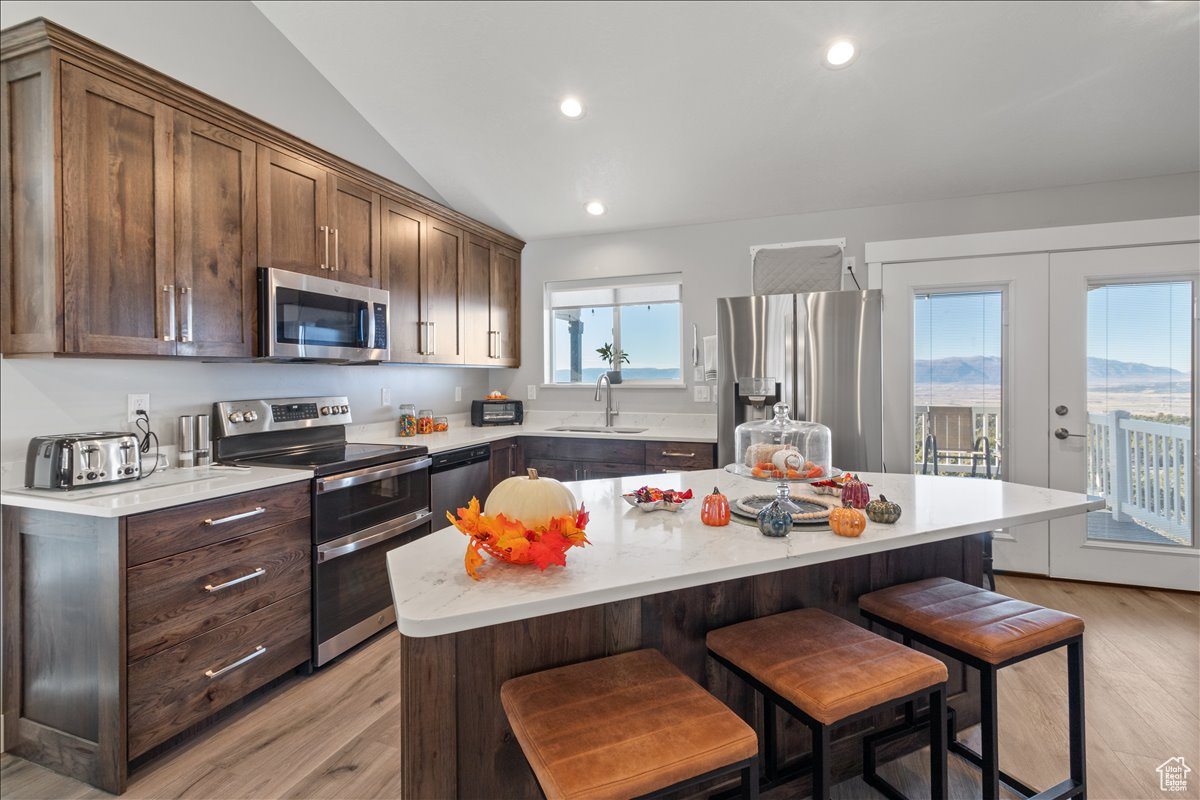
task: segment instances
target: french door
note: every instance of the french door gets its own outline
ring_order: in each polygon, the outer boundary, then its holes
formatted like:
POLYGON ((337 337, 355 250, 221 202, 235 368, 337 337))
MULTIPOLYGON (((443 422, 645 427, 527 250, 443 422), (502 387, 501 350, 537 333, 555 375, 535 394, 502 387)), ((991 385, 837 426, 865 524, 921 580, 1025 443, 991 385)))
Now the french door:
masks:
POLYGON ((1200 590, 1194 497, 1197 465, 1195 442, 1197 351, 1196 301, 1200 250, 1191 244, 992 256, 881 265, 884 300, 884 387, 909 387, 906 393, 889 392, 885 404, 885 462, 888 470, 1002 480, 1087 493, 1106 502, 1104 511, 995 532, 994 555, 997 569, 1090 580, 1200 590))

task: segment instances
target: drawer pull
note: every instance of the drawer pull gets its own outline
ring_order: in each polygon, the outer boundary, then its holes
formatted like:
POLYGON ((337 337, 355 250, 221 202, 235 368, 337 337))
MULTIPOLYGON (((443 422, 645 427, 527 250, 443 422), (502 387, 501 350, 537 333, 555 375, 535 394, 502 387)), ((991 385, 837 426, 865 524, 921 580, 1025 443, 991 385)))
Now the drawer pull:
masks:
POLYGON ((266 574, 265 568, 257 567, 252 572, 233 579, 220 584, 209 584, 204 587, 205 591, 211 593, 219 591, 249 580, 260 577, 266 574))
POLYGON ((660 453, 662 457, 694 458, 696 454, 693 452, 681 452, 664 450, 660 453))
POLYGON ((206 670, 204 674, 207 678, 214 679, 232 670, 245 664, 267 652, 267 648, 259 644, 253 652, 230 664, 218 670, 206 670))
POLYGON ((204 520, 204 525, 209 526, 215 526, 243 519, 265 513, 267 509, 264 507, 257 507, 253 510, 216 519, 209 518, 204 520))

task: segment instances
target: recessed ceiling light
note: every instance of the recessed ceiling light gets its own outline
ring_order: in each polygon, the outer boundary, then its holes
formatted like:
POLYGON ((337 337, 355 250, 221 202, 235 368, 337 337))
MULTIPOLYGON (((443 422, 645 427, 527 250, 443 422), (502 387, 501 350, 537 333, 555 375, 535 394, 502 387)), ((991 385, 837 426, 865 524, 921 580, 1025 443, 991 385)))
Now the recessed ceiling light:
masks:
POLYGON ((576 119, 582 116, 584 112, 581 102, 577 98, 569 97, 563 100, 560 105, 560 110, 563 115, 572 119, 576 119))
POLYGON ((605 205, 599 201, 591 201, 586 204, 585 207, 586 212, 590 215, 597 216, 603 215, 606 211, 605 205))
POLYGON ((841 68, 849 65, 855 58, 857 54, 857 49, 853 42, 847 39, 839 39, 831 44, 826 51, 824 60, 826 65, 831 68, 841 68))

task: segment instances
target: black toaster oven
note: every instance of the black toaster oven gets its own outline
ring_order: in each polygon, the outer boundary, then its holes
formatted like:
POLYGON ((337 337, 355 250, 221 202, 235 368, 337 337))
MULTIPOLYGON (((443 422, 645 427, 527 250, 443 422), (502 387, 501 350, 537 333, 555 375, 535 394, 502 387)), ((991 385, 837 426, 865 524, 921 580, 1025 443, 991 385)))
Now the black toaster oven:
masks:
POLYGON ((475 426, 498 425, 518 425, 523 423, 523 402, 518 400, 473 400, 471 410, 471 424, 475 426))

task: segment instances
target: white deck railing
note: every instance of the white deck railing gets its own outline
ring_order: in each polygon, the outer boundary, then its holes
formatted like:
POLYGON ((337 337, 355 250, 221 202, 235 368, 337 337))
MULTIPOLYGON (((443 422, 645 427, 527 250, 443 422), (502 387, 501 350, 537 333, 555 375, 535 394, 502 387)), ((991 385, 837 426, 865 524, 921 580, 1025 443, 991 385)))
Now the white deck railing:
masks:
POLYGON ((1170 534, 1190 538, 1192 469, 1191 427, 1132 419, 1126 410, 1104 414, 1088 414, 1088 493, 1107 499, 1114 521, 1136 520, 1170 534))

